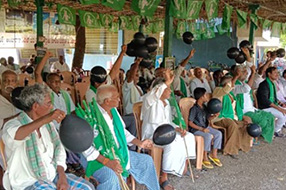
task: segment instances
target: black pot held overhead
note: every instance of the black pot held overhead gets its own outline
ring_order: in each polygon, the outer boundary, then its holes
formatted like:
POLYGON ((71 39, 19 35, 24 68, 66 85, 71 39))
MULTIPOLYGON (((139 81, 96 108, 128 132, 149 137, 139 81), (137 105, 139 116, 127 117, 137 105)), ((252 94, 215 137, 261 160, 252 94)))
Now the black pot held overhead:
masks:
POLYGON ((185 32, 182 37, 183 37, 183 40, 186 44, 190 44, 188 45, 192 44, 192 43, 194 39, 194 37, 192 33, 190 32, 185 32))

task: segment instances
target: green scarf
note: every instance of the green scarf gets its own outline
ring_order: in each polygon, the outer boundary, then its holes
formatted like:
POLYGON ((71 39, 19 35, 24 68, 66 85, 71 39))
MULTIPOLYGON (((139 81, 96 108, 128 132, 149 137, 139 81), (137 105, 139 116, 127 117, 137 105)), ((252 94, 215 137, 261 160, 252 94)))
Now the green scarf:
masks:
MULTIPOLYGON (((29 136, 28 140, 26 140, 26 150, 29 162, 33 172, 35 175, 37 179, 46 180, 47 180, 47 176, 42 159, 40 155, 37 143, 37 132, 33 131, 29 136)), ((53 162, 54 167, 57 168, 57 163, 60 158, 59 156, 61 145, 61 143, 57 132, 56 129, 49 124, 44 125, 47 129, 49 133, 54 147, 53 162)), ((21 112, 19 116, 18 117, 22 125, 26 125, 26 124, 30 123, 27 115, 25 112, 21 112)))
POLYGON ((184 97, 187 97, 187 91, 185 83, 185 82, 180 76, 180 91, 183 93, 184 97))
POLYGON ((176 110, 176 113, 172 112, 173 122, 177 125, 184 129, 186 129, 187 126, 184 119, 182 115, 179 107, 176 100, 174 93, 173 86, 172 88, 171 95, 169 99, 168 98, 171 107, 176 110))
POLYGON ((92 85, 90 85, 90 89, 96 94, 97 93, 97 89, 92 85))
MULTIPOLYGON (((60 92, 65 102, 66 107, 67 111, 67 114, 70 114, 71 112, 71 105, 69 95, 66 91, 62 90, 60 90, 60 92)), ((54 97, 55 95, 54 94, 56 93, 52 92, 51 95, 51 99, 53 106, 54 104, 54 97)))
POLYGON ((266 76, 266 80, 269 86, 270 91, 270 95, 269 100, 276 105, 278 105, 278 103, 276 99, 277 95, 276 97, 276 87, 272 81, 267 77, 266 76))
POLYGON ((231 94, 227 94, 223 96, 222 105, 222 110, 220 112, 219 118, 227 118, 234 119, 234 111, 233 109, 231 100, 230 95, 235 99, 235 98, 232 92, 229 93, 231 94))
MULTIPOLYGON (((241 94, 237 94, 236 97, 236 111, 238 118, 238 120, 242 120, 243 118, 244 101, 244 95, 242 92, 241 94)), ((252 90, 248 93, 250 93, 250 95, 252 102, 254 101, 253 97, 252 90)), ((235 83, 235 85, 242 85, 242 82, 238 80, 235 83)))
MULTIPOLYGON (((126 168, 129 159, 128 154, 127 144, 123 126, 121 122, 120 117, 114 107, 111 111, 113 118, 114 129, 115 133, 119 146, 118 147, 108 125, 105 120, 94 98, 91 104, 89 102, 89 108, 84 100, 83 102, 85 109, 84 111, 80 106, 77 106, 76 111, 76 115, 86 120, 93 128, 95 134, 94 141, 94 145, 97 150, 99 150, 100 154, 110 159, 110 160, 119 159, 119 160, 123 169, 122 177, 128 177, 129 173, 126 168), (112 149, 114 149, 115 154, 116 158, 113 157, 112 149)), ((104 165, 96 160, 88 161, 88 165, 86 169, 86 174, 88 178, 97 170, 103 167, 104 165)))

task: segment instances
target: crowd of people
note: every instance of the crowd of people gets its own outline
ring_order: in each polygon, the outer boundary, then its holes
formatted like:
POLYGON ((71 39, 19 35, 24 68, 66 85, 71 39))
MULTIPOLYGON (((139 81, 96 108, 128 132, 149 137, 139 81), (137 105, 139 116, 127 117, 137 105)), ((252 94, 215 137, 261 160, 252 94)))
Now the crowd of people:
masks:
POLYGON ((269 52, 265 62, 260 64, 256 67, 247 48, 241 48, 246 57, 246 63, 233 65, 229 71, 218 70, 212 73, 203 68, 198 67, 186 71, 187 62, 195 55, 195 50, 191 50, 185 59, 173 70, 161 67, 157 68, 144 68, 140 66, 141 58, 137 58, 126 73, 121 68, 123 57, 127 50, 127 46, 123 45, 120 53, 109 73, 102 66, 96 66, 91 69, 89 78, 90 84, 85 94, 85 101, 90 105, 94 104, 108 130, 94 131, 96 137, 100 135, 111 137, 112 150, 108 150, 108 145, 103 143, 100 147, 93 143, 91 147, 82 153, 75 153, 65 149, 59 138, 60 124, 67 114, 76 114, 76 105, 83 102, 74 102, 70 94, 61 88, 62 83, 60 73, 69 69, 65 64, 61 55, 59 61, 51 66, 48 61, 53 55, 48 50, 39 64, 33 63, 33 75, 37 84, 23 87, 17 97, 11 97, 12 92, 18 87, 17 67, 12 67, 13 61, 8 64, 1 60, 0 123, 5 150, 6 164, 2 161, 1 166, 5 171, 2 182, 5 189, 23 190, 44 189, 99 189, 120 190, 122 185, 119 176, 123 176, 125 181, 130 174, 140 184, 144 185, 151 190, 158 190, 162 188, 166 190, 176 189, 169 181, 168 176, 173 175, 180 177, 192 175, 188 167, 188 159, 196 160, 196 145, 195 136, 201 136, 204 140, 204 151, 202 161, 203 167, 207 169, 224 166, 217 153, 220 149, 224 155, 236 158, 240 151, 249 152, 253 144, 258 144, 260 139, 251 137, 247 131, 248 124, 255 123, 261 127, 263 140, 270 143, 276 138, 281 138, 285 137, 282 131, 286 121, 286 69, 281 75, 275 63, 276 57, 275 52, 269 52), (135 152, 139 149, 150 150, 155 146, 151 140, 156 129, 163 124, 169 124, 174 127, 176 134, 174 141, 163 147, 162 164, 159 178, 158 178, 153 160, 148 154, 135 152), (178 104, 182 98, 194 99, 195 103, 190 109, 185 129, 174 119, 174 115, 181 115, 180 110, 173 109, 170 98, 174 98, 178 104), (215 114, 210 114, 206 105, 211 97, 220 99, 222 103, 222 110, 215 114), (136 102, 142 102, 141 116, 142 124, 142 131, 137 131, 133 107, 136 102), (116 159, 110 158, 110 152, 115 150, 116 159), (224 136, 219 128, 224 128, 224 136), (45 73, 48 66, 50 72, 45 73))

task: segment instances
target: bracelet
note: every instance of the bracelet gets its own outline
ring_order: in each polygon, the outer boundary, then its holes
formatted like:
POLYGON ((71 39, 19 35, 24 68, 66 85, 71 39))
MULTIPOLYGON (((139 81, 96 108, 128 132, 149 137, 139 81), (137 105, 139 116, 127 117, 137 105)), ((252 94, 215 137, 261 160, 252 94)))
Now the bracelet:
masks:
POLYGON ((109 161, 109 159, 108 158, 104 158, 103 162, 101 163, 104 165, 106 165, 109 161))

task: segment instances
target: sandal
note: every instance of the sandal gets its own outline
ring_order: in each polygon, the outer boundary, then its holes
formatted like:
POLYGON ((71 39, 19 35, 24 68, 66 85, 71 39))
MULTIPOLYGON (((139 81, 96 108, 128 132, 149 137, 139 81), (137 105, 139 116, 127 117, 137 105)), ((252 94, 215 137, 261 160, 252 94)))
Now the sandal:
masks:
POLYGON ((208 161, 203 161, 202 164, 205 168, 212 169, 214 168, 212 164, 208 161))
POLYGON ((160 187, 164 190, 175 190, 175 188, 170 184, 168 180, 165 181, 160 184, 160 187), (167 188, 167 189, 164 188, 168 187, 167 188))
POLYGON ((216 166, 221 167, 222 167, 222 164, 218 158, 213 158, 210 156, 208 156, 209 158, 216 166))

